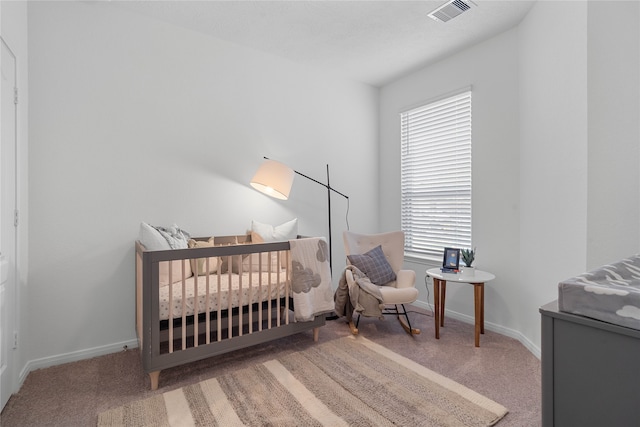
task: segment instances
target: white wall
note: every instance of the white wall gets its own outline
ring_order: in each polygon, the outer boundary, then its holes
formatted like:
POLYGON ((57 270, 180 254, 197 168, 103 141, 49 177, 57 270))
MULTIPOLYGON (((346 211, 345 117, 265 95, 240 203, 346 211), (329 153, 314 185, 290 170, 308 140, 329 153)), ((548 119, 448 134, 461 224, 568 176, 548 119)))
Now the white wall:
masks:
POLYGON ((640 152, 640 3, 627 1, 611 2, 589 2, 588 17, 588 80, 589 84, 588 127, 589 136, 588 151, 589 176, 588 181, 588 203, 587 268, 594 268, 639 252, 638 238, 640 234, 640 169, 638 165, 640 152))
POLYGON ((25 326, 28 322, 27 299, 28 259, 28 220, 29 216, 28 207, 28 112, 29 108, 28 73, 27 9, 27 3, 1 1, 0 6, 0 31, 2 36, 16 56, 17 76, 19 99, 17 114, 17 135, 18 139, 17 156, 17 185, 18 195, 17 206, 20 213, 20 220, 17 232, 17 264, 18 272, 17 303, 14 309, 17 314, 15 329, 18 333, 18 347, 14 351, 14 365, 6 375, 10 375, 17 391, 18 383, 18 374, 24 359, 26 338, 25 333, 25 326))
POLYGON ((544 2, 536 3, 519 27, 520 75, 520 144, 521 148, 520 167, 521 232, 520 249, 520 298, 512 303, 517 307, 521 324, 520 331, 539 347, 540 343, 540 306, 557 298, 557 283, 586 270, 587 203, 587 2, 544 2))
MULTIPOLYGON (((519 221, 518 66, 518 33, 513 29, 382 88, 381 92, 380 197, 381 229, 400 229, 400 143, 399 112, 457 89, 472 85, 473 178, 472 223, 473 244, 479 250, 475 266, 495 273, 498 278, 485 288, 486 322, 500 327, 502 332, 517 334, 518 324, 517 307, 513 301, 518 301, 519 221)), ((448 286, 447 293, 447 309, 463 318, 473 319, 473 291, 471 286, 448 286)), ((424 279, 426 269, 441 264, 441 260, 430 263, 416 261, 405 264, 416 271, 421 304, 433 303, 431 282, 426 289, 424 279)))
MULTIPOLYGON (((29 2, 30 118, 30 202, 29 346, 26 358, 31 368, 115 350, 134 339, 134 244, 141 220, 158 226, 176 223, 196 236, 245 233, 252 219, 276 225, 297 216, 302 234, 326 235, 326 193, 322 187, 298 176, 288 202, 273 200, 247 186, 264 155, 278 160, 314 178, 325 182, 327 162, 331 167, 331 185, 351 197, 350 223, 373 229, 378 222, 378 193, 369 183, 377 181, 376 167, 353 169, 356 164, 377 165, 378 90, 359 83, 342 80, 287 61, 139 16, 113 4, 98 2, 29 2)), ((345 226, 346 201, 338 196, 332 198, 334 237, 334 268, 341 272, 344 262, 341 233, 345 226)))
POLYGON ((590 2, 537 2, 520 26, 521 160, 521 278, 521 332, 539 346, 540 338, 538 306, 557 298, 557 282, 585 271, 639 252, 640 221, 639 174, 637 166, 640 159, 640 65, 640 15, 638 2, 590 2))

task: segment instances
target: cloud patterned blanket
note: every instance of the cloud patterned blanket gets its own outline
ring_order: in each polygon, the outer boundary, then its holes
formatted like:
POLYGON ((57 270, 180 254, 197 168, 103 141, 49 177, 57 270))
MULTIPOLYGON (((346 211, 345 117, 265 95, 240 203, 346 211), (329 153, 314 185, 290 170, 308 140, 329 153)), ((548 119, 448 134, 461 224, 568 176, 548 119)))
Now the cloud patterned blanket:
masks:
POLYGON ((289 241, 291 249, 292 265, 292 288, 294 307, 294 316, 296 321, 312 321, 315 316, 333 311, 334 307, 331 273, 328 260, 329 252, 327 243, 324 238, 304 238, 289 241))

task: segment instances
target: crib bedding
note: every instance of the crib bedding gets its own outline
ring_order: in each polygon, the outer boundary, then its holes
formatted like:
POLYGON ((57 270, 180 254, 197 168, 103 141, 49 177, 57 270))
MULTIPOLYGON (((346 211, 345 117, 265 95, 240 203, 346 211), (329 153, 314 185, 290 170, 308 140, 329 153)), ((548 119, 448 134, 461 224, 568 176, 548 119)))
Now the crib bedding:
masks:
MULTIPOLYGON (((220 309, 225 310, 229 308, 229 299, 231 299, 231 308, 248 305, 252 303, 260 302, 288 296, 287 291, 286 270, 271 272, 245 272, 241 274, 214 274, 188 277, 184 283, 184 293, 185 297, 184 312, 186 316, 194 315, 197 300, 197 312, 202 313, 216 311, 220 301, 220 309), (209 297, 207 305, 207 276, 209 281, 209 297)), ((183 287, 182 280, 174 283, 160 286, 159 305, 159 320, 167 320, 171 317, 180 318, 183 314, 183 287), (169 299, 171 291, 173 298, 169 299), (170 306, 172 306, 172 310, 170 314, 170 306)))
POLYGON ((640 254, 638 254, 560 282, 558 289, 558 306, 560 311, 584 316, 614 324, 640 330, 640 254))

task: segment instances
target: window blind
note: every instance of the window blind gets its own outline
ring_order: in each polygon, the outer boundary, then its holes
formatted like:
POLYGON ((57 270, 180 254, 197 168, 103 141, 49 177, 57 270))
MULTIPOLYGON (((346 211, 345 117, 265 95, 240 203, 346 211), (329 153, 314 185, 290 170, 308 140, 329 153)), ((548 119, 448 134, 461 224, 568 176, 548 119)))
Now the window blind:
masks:
POLYGON ((471 90, 463 92, 401 113, 401 226, 405 234, 405 253, 416 256, 441 259, 444 247, 471 248, 471 197, 472 193, 471 158, 471 98, 471 90))

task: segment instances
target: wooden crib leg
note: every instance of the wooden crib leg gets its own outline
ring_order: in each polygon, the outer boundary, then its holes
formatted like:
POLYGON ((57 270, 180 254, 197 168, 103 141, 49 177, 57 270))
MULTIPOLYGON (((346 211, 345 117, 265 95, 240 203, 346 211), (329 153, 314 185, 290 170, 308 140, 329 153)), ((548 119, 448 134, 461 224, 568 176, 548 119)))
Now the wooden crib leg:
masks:
POLYGON ((153 371, 155 372, 150 372, 149 375, 151 383, 151 390, 158 390, 159 380, 160 371, 153 371))
POLYGON ((320 328, 318 327, 314 328, 313 329, 313 338, 314 342, 317 342, 319 339, 319 334, 320 328))

